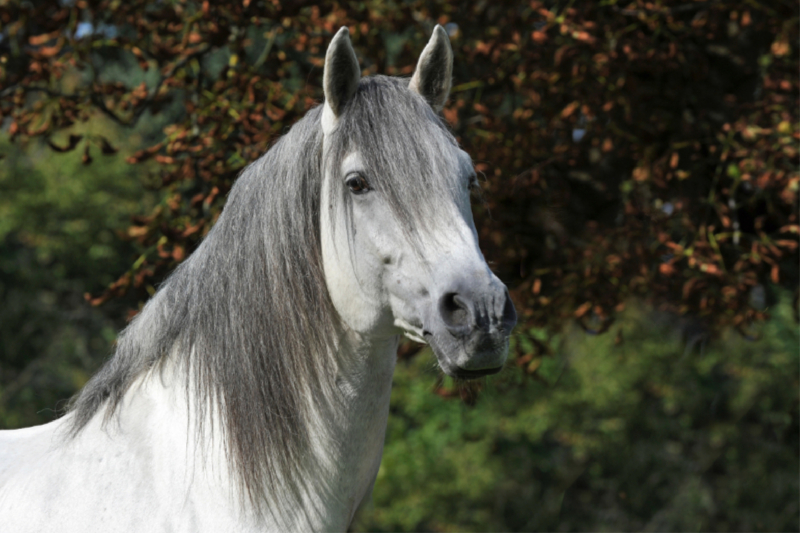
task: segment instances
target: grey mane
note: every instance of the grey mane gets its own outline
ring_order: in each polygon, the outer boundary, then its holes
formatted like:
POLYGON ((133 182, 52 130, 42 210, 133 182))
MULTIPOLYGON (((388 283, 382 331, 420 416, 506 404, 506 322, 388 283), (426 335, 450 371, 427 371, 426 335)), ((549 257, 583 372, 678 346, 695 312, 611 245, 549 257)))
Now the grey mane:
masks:
POLYGON ((349 197, 338 174, 341 160, 357 146, 367 167, 371 186, 383 193, 412 242, 417 231, 438 220, 434 191, 450 191, 453 168, 459 164, 454 156, 456 141, 423 98, 407 89, 408 81, 378 76, 361 80, 356 93, 340 117, 340 125, 330 140, 330 161, 322 161, 321 106, 311 110, 261 158, 247 167, 236 181, 220 219, 197 250, 177 268, 118 339, 114 356, 70 403, 74 436, 103 408, 107 420, 116 412, 126 391, 139 375, 159 368, 171 353, 186 370, 187 395, 193 395, 201 425, 208 413, 218 413, 232 470, 257 511, 263 512, 271 487, 281 479, 302 483, 302 473, 297 471, 312 438, 309 420, 309 392, 326 389, 335 377, 335 362, 330 360, 342 326, 329 298, 323 273, 320 236, 320 202, 324 167, 335 169, 331 183, 335 207, 350 211, 349 197))

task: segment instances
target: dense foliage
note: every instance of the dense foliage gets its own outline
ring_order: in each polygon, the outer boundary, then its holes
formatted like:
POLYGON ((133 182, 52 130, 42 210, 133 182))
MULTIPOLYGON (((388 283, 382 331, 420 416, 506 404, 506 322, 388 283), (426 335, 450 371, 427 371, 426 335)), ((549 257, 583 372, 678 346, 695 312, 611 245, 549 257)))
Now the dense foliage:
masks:
MULTIPOLYGON (((0 165, 0 334, 0 428, 19 427, 52 420, 63 403, 82 386, 110 352, 110 347, 135 300, 118 299, 100 308, 88 306, 83 297, 85 292, 102 290, 135 259, 133 245, 118 238, 130 222, 130 214, 153 206, 134 169, 120 161, 104 159, 89 167, 82 165, 79 154, 53 154, 46 146, 33 143, 27 151, 11 151, 7 144, 0 144, 10 154, 0 165)), ((92 131, 108 131, 95 123, 92 131)))
MULTIPOLYGON (((429 393, 434 374, 428 356, 401 363, 396 370, 386 448, 375 488, 373 507, 363 515, 356 528, 363 531, 795 531, 800 527, 799 481, 800 433, 797 393, 800 382, 799 334, 786 297, 758 343, 744 343, 735 331, 713 344, 681 342, 685 323, 671 315, 633 304, 613 327, 617 335, 590 336, 574 325, 553 341, 557 356, 545 359, 537 381, 508 370, 490 382, 473 408, 429 393)), ((452 384, 444 383, 438 392, 443 395, 453 391, 452 384)))

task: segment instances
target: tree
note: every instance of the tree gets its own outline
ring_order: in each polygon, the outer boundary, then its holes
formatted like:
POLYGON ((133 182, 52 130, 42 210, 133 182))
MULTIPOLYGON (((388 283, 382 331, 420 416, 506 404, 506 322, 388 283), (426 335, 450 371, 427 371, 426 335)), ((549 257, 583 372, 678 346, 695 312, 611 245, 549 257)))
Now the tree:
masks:
MULTIPOLYGON (((55 154, 43 143, 31 143, 27 150, 10 150, 4 143, 0 145, 9 155, 0 165, 0 326, 0 429, 22 427, 52 420, 68 398, 82 386, 111 352, 111 346, 129 311, 137 302, 132 298, 119 298, 99 308, 88 305, 83 296, 85 292, 102 290, 127 268, 136 257, 133 243, 118 239, 117 232, 127 230, 131 212, 152 208, 153 202, 135 175, 138 169, 116 158, 102 158, 90 166, 82 165, 80 153, 55 154)), ((114 135, 113 127, 96 122, 81 131, 85 134, 114 135)))
POLYGON ((535 380, 509 369, 489 381, 474 408, 430 394, 431 365, 422 357, 408 359, 397 365, 385 450, 374 493, 374 507, 356 524, 355 531, 796 531, 800 525, 800 478, 800 431, 797 395, 800 360, 798 330, 787 298, 776 307, 760 342, 742 342, 739 334, 731 329, 703 349, 687 347, 677 334, 681 318, 632 303, 620 316, 613 329, 625 331, 623 344, 613 335, 585 335, 575 323, 564 329, 556 355, 545 358, 535 380))
MULTIPOLYGON (((84 162, 115 150, 104 136, 80 137, 73 126, 101 114, 126 127, 146 116, 161 117, 166 126, 147 146, 127 159, 133 165, 147 164, 166 200, 135 219, 127 234, 143 250, 140 258, 101 295, 91 298, 95 305, 133 290, 144 295, 195 247, 217 217, 236 174, 320 98, 321 66, 326 45, 339 25, 349 25, 366 74, 409 75, 434 22, 446 25, 456 51, 455 85, 444 115, 486 179, 484 200, 475 206, 484 252, 510 287, 524 326, 555 331, 574 316, 588 331, 605 332, 630 295, 642 296, 666 308, 701 317, 709 327, 735 326, 747 335, 750 324, 768 317, 761 293, 775 283, 798 290, 798 155, 797 4, 790 1, 650 2, 646 1, 582 3, 550 1, 461 3, 442 1, 328 3, 252 0, 234 2, 85 0, 26 2, 11 0, 0 6, 0 118, 14 142, 41 136, 54 151, 82 150, 84 162)), ((533 339, 532 350, 518 350, 519 363, 535 373, 533 361, 547 346, 533 339)))

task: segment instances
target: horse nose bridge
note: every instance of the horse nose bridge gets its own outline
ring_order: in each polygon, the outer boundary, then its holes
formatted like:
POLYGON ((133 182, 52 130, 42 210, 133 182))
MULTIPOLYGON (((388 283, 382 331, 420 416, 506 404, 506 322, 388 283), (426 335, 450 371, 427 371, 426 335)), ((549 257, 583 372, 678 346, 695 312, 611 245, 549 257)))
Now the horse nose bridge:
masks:
POLYGON ((429 261, 434 263, 448 262, 456 260, 462 263, 462 267, 467 269, 474 268, 472 264, 476 262, 486 263, 479 248, 477 234, 474 223, 459 210, 457 205, 444 202, 438 209, 439 218, 435 226, 435 231, 426 232, 422 237, 429 261))

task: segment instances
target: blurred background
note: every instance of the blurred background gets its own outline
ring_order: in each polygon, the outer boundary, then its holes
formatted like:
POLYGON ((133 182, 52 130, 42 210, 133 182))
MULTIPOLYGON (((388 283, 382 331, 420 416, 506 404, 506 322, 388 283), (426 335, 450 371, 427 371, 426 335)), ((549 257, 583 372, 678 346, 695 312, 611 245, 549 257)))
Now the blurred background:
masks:
POLYGON ((484 189, 473 205, 484 255, 512 293, 520 317, 507 368, 497 376, 465 386, 442 377, 425 348, 407 342, 399 352, 386 445, 372 503, 353 526, 356 531, 787 531, 800 529, 798 265, 799 111, 798 2, 790 1, 437 1, 310 2, 301 0, 179 1, 0 0, 0 429, 50 422, 62 412, 65 402, 111 354, 116 334, 213 225, 235 176, 322 98, 321 71, 326 45, 339 26, 347 25, 365 74, 409 75, 437 22, 449 32, 455 55, 453 90, 442 115, 475 162, 484 189))

